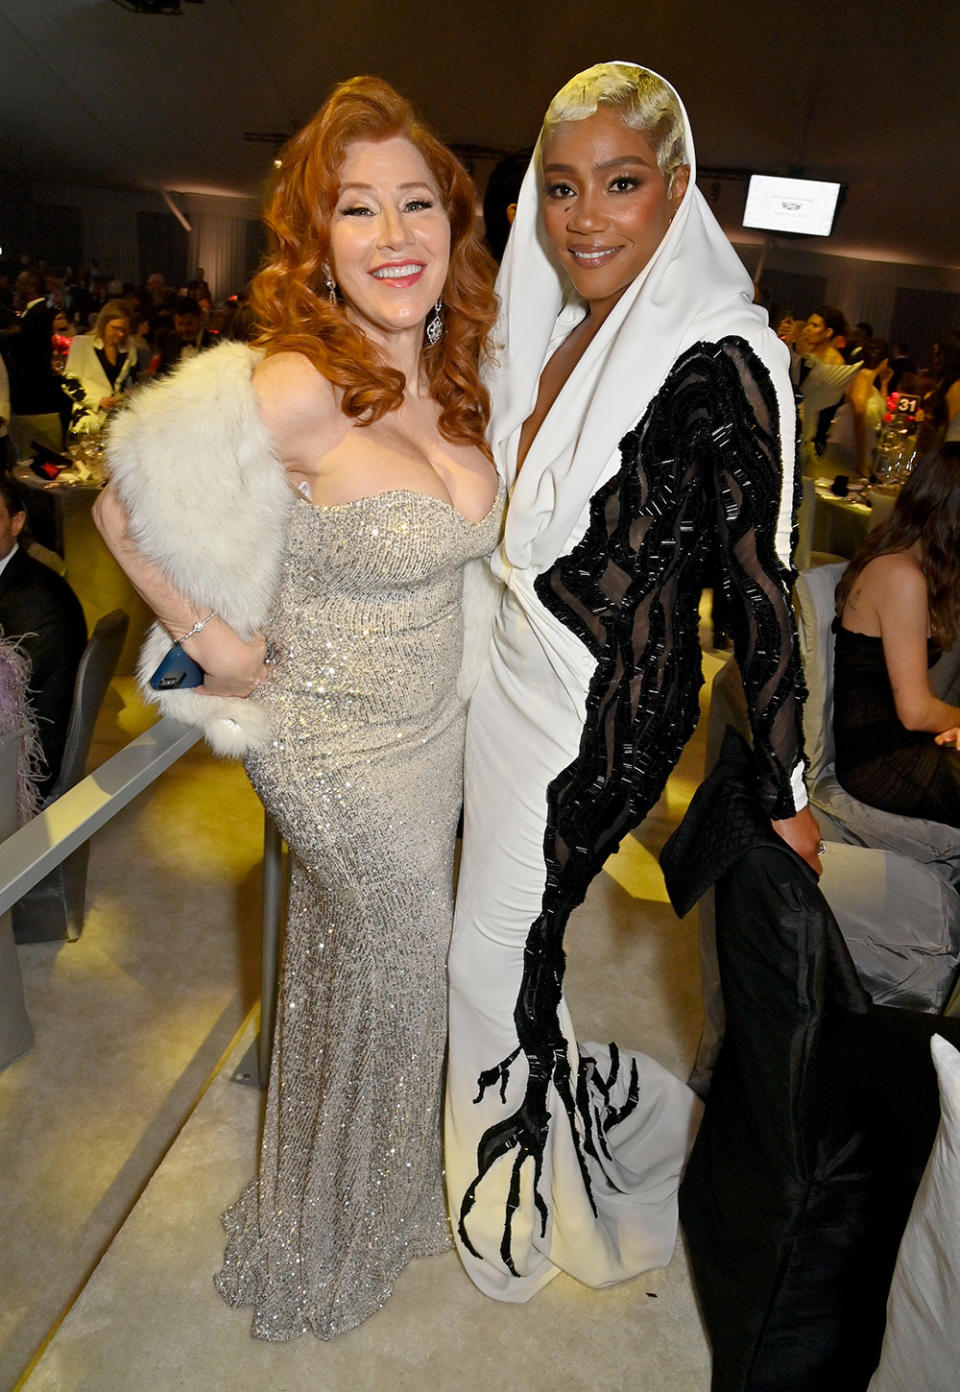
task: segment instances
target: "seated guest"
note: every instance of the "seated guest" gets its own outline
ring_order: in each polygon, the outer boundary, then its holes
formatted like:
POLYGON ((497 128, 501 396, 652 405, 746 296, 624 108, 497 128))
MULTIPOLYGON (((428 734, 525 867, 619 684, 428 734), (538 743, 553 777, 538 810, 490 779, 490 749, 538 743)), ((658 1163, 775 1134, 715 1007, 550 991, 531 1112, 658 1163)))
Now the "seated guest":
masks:
POLYGON ((164 275, 159 272, 153 272, 146 280, 142 302, 142 308, 146 311, 150 326, 150 338, 155 347, 159 347, 160 342, 165 333, 173 328, 173 306, 176 296, 173 289, 166 286, 164 275))
POLYGON ((75 377, 80 382, 81 396, 71 421, 72 428, 86 434, 96 433, 103 428, 111 411, 119 404, 124 393, 132 384, 136 377, 138 359, 136 347, 130 338, 130 323, 126 305, 119 299, 107 303, 98 314, 93 333, 74 337, 69 348, 65 368, 66 377, 75 377))
POLYGON ((830 424, 848 386, 860 370, 860 363, 846 364, 839 347, 846 343, 846 323, 842 311, 831 305, 821 305, 794 334, 796 340, 791 375, 801 397, 801 461, 804 474, 815 475, 819 472, 830 424))
POLYGON ((529 148, 503 156, 498 162, 490 174, 483 202, 483 212, 486 242, 491 253, 499 265, 502 260, 506 245, 516 212, 520 188, 532 155, 532 149, 529 148))
POLYGON ((9 454, 8 424, 11 411, 9 381, 7 370, 2 356, 0 356, 0 472, 13 464, 12 458, 9 454))
POLYGON ((951 330, 941 336, 933 345, 933 383, 922 393, 922 408, 918 431, 918 447, 925 452, 946 440, 960 440, 960 330, 951 330))
POLYGON ((835 306, 821 305, 806 321, 798 341, 798 350, 804 355, 826 366, 841 366, 845 361, 841 350, 846 342, 847 327, 844 313, 835 306))
POLYGON ((31 664, 30 693, 37 719, 45 770, 40 782, 41 796, 49 792, 59 772, 72 703, 76 671, 87 641, 84 615, 78 599, 65 580, 17 545, 26 520, 23 499, 15 483, 8 476, 0 476, 0 637, 17 641, 31 664))
POLYGON ((33 439, 58 452, 62 446, 62 428, 60 414, 63 397, 60 379, 52 365, 52 335, 55 310, 47 305, 42 275, 28 268, 19 274, 16 284, 16 292, 21 311, 4 344, 11 394, 11 412, 9 431, 18 455, 23 458, 31 453, 33 439))
POLYGON ((821 463, 825 474, 845 473, 868 478, 872 475, 878 440, 886 412, 886 388, 890 375, 887 344, 881 340, 865 340, 860 346, 856 363, 860 369, 850 383, 829 427, 821 463))
MULTIPOLYGON (((778 337, 793 348, 799 335, 805 324, 805 320, 798 318, 794 310, 788 309, 776 317, 775 328, 778 337)), ((775 318, 771 317, 771 325, 775 318)))
POLYGON ((917 365, 907 346, 901 343, 893 343, 890 361, 892 374, 888 390, 891 392, 906 389, 907 385, 904 379, 910 379, 917 370, 917 365))
POLYGON ((175 301, 173 329, 167 332, 160 341, 160 353, 155 368, 155 376, 164 376, 179 362, 183 361, 214 345, 218 340, 218 335, 203 329, 201 309, 198 303, 189 296, 181 296, 175 301))
POLYGON ((204 324, 208 323, 214 307, 212 295, 209 285, 204 277, 203 267, 199 267, 198 272, 198 278, 191 280, 186 288, 186 295, 196 301, 201 311, 204 324))
POLYGON ((140 311, 131 320, 131 334, 130 341, 136 351, 137 361, 137 375, 149 375, 154 352, 149 339, 150 327, 149 320, 145 311, 140 311))
POLYGON ((922 460, 903 487, 890 520, 869 535, 841 579, 837 594, 834 712, 837 777, 844 789, 863 802, 881 809, 960 827, 960 709, 934 696, 927 671, 943 650, 955 644, 960 634, 960 444, 946 444, 922 460))

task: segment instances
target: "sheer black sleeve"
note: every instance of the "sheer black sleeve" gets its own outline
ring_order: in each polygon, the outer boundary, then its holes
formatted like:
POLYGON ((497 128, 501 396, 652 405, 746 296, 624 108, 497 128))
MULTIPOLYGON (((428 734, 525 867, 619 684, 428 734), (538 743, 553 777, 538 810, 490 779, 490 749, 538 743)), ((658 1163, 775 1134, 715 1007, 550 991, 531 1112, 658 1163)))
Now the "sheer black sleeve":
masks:
MULTIPOLYGON (((697 607, 708 559, 718 556, 729 603, 737 657, 743 673, 756 749, 763 771, 762 799, 771 817, 786 817, 797 811, 792 781, 801 782, 803 685, 790 599, 790 572, 777 553, 777 536, 795 511, 794 471, 784 480, 777 395, 765 365, 743 340, 696 344, 679 359, 639 423, 620 443, 621 468, 592 498, 590 524, 580 544, 536 579, 537 596, 596 656, 579 758, 561 777, 565 805, 593 818, 601 804, 618 840, 655 802, 697 721, 697 690, 701 682, 697 607)), ((793 462, 795 435, 784 452, 793 462)))
POLYGON ((803 765, 802 709, 805 692, 790 596, 793 574, 777 551, 777 536, 784 533, 783 514, 787 512, 794 541, 797 500, 796 437, 781 441, 778 402, 767 368, 741 339, 718 343, 715 364, 718 380, 713 426, 716 526, 724 589, 730 609, 736 655, 744 683, 756 751, 763 770, 762 799, 772 818, 790 817, 798 809, 795 791, 803 765))

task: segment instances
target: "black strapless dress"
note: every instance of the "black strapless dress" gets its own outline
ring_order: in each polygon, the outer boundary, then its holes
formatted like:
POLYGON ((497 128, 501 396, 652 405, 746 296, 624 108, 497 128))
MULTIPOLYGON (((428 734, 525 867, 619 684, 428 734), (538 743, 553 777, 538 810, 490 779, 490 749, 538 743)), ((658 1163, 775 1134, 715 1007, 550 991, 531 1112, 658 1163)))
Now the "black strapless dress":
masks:
MULTIPOLYGON (((863 802, 880 809, 960 827, 960 754, 955 747, 937 745, 931 732, 907 730, 899 719, 884 658, 881 638, 848 631, 835 620, 834 728, 837 778, 843 788, 863 802)), ((931 643, 928 653, 928 667, 937 661, 941 653, 931 643)))

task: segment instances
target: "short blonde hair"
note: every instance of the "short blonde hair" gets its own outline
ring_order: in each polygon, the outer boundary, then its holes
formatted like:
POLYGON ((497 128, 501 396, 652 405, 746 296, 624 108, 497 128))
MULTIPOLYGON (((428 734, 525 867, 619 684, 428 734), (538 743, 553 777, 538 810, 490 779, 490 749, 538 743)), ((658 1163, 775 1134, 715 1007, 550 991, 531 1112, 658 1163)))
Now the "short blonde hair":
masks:
POLYGON ((595 114, 601 103, 615 107, 626 125, 648 135, 656 153, 658 166, 669 188, 678 169, 689 162, 685 146, 684 118, 675 93, 663 79, 646 69, 623 64, 607 63, 594 65, 573 77, 553 98, 544 119, 541 135, 541 147, 557 125, 563 122, 583 120, 595 114))
POLYGON ((112 300, 103 305, 97 316, 93 331, 96 336, 102 338, 104 329, 107 323, 115 319, 123 319, 127 325, 127 336, 129 337, 131 326, 131 315, 128 305, 120 300, 112 300))

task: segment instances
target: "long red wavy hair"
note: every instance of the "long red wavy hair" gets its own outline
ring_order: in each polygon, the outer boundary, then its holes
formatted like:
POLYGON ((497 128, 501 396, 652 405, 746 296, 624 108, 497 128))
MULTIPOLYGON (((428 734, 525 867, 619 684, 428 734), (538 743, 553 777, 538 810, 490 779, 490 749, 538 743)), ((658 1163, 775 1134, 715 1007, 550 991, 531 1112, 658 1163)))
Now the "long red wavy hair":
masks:
POLYGON ((284 148, 265 214, 272 247, 252 286, 251 298, 261 333, 257 342, 269 352, 301 352, 341 393, 342 411, 362 425, 372 423, 403 403, 404 373, 383 363, 373 343, 329 298, 325 283, 331 221, 339 193, 339 174, 348 145, 357 140, 378 141, 398 136, 408 139, 421 154, 437 184, 451 227, 450 261, 444 288, 444 334, 437 345, 424 344, 423 362, 430 393, 440 406, 439 429, 448 441, 473 444, 490 454, 484 438, 489 412, 489 397, 478 376, 479 361, 497 312, 492 286, 495 267, 476 234, 473 183, 457 159, 418 121, 410 104, 382 79, 363 75, 339 84, 316 115, 284 148))

